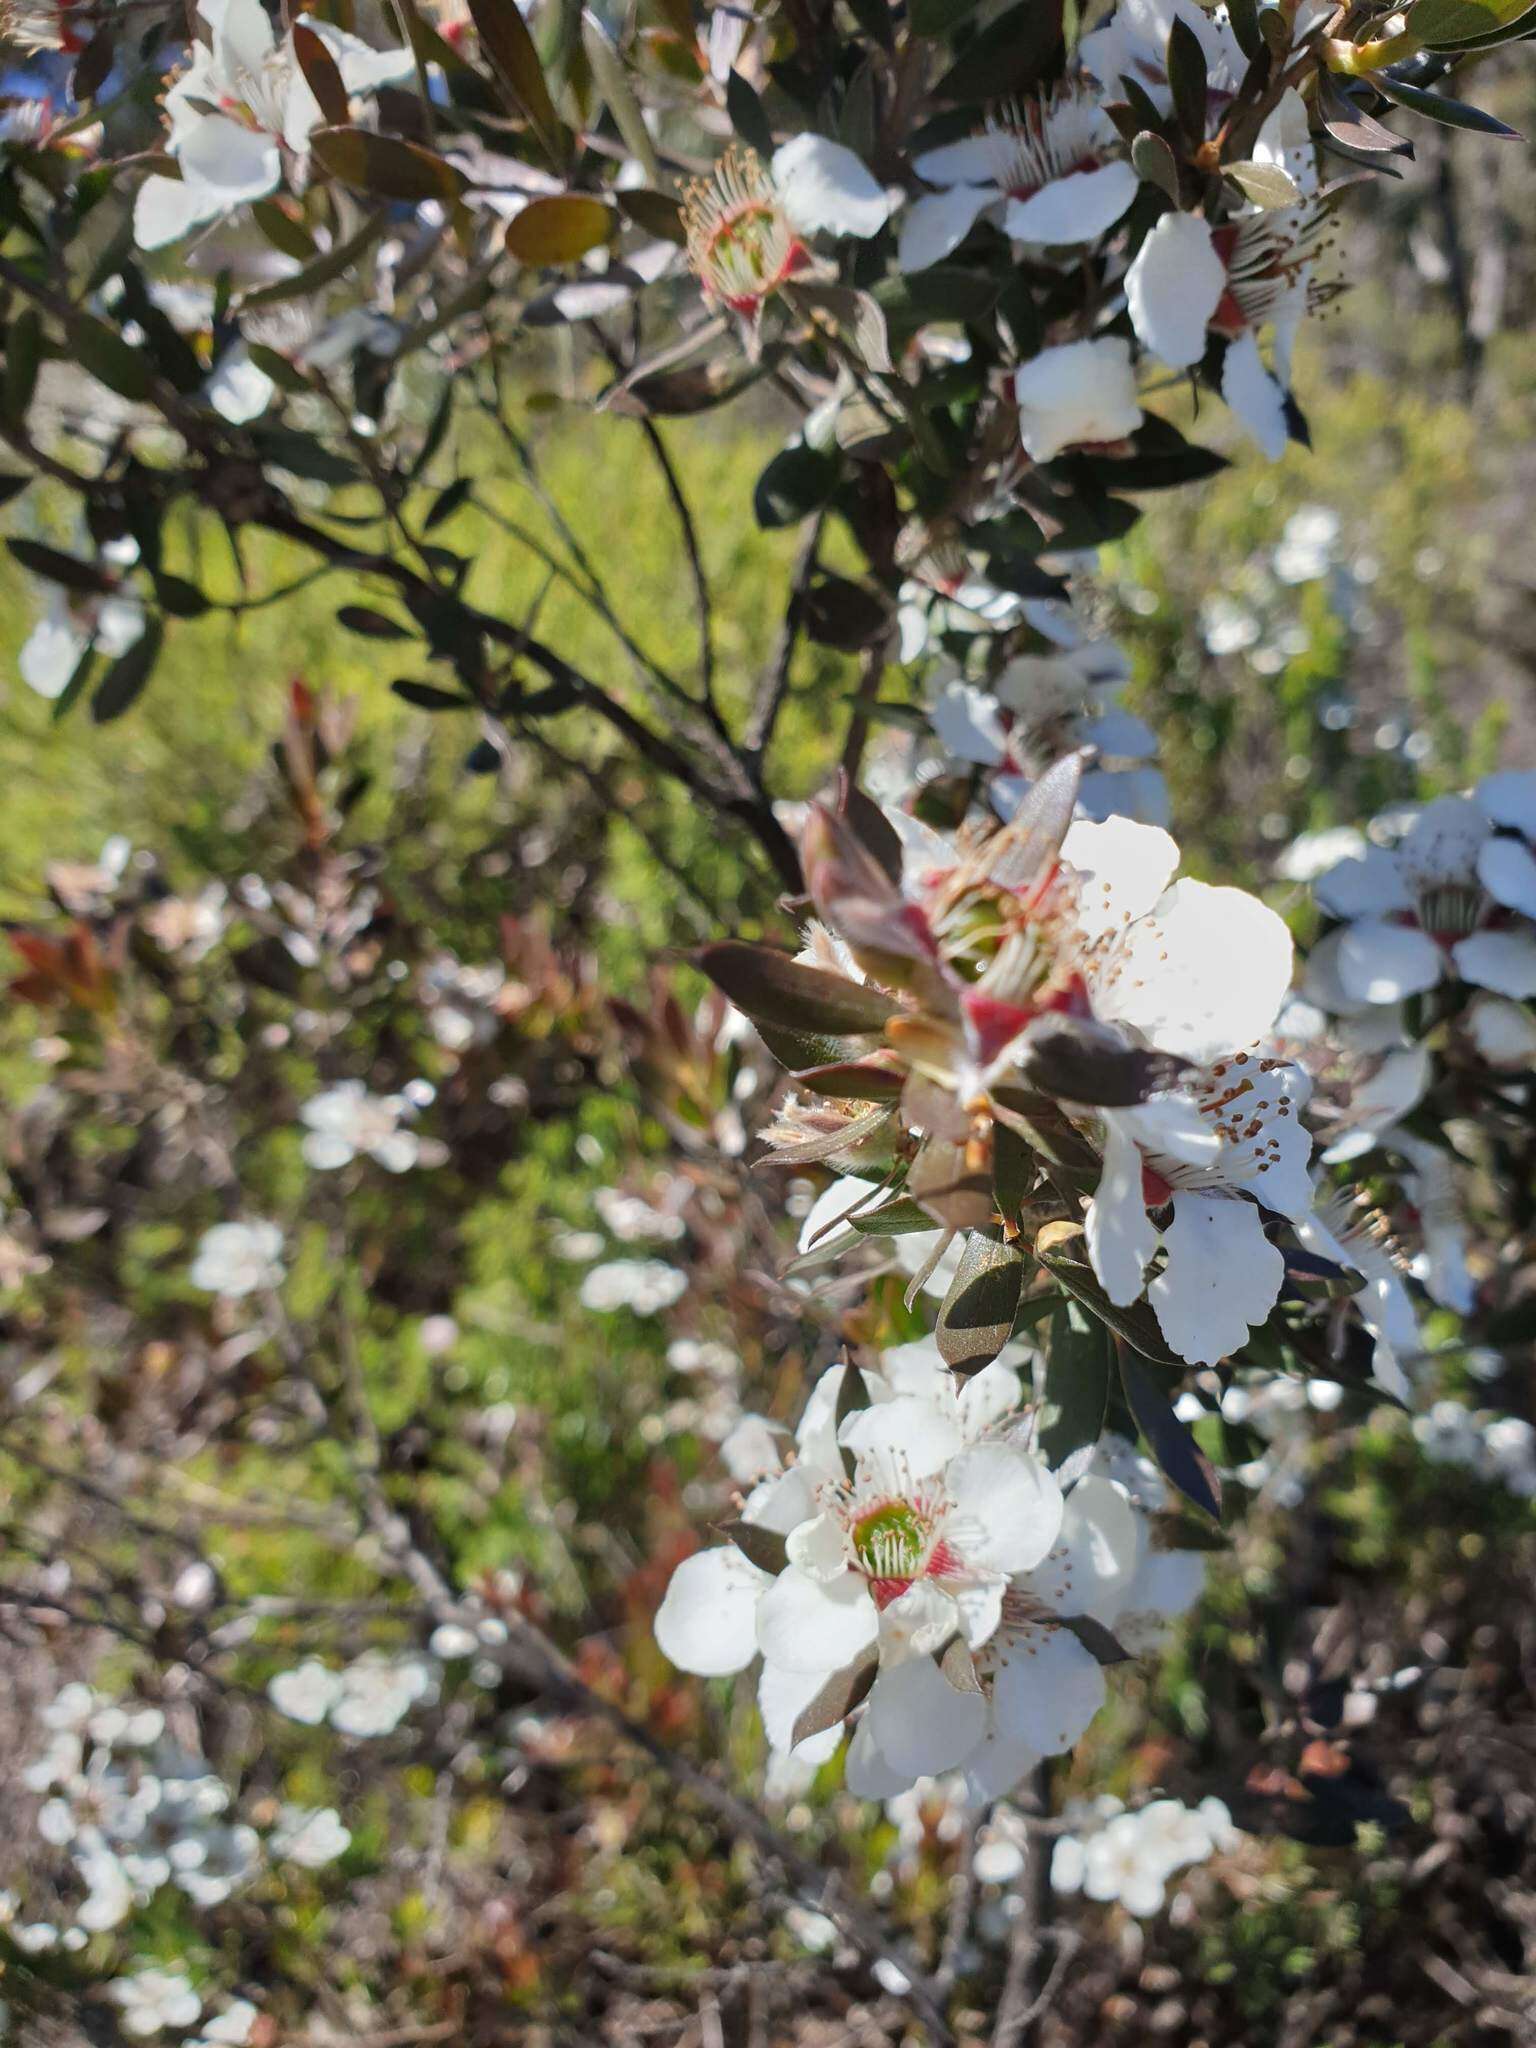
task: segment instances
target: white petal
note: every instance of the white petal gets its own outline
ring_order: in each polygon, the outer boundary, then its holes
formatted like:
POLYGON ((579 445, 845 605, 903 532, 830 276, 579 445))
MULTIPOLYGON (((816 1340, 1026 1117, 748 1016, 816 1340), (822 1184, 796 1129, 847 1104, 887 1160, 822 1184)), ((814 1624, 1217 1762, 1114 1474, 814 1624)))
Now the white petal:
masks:
POLYGON ((1471 798, 1452 795, 1437 798, 1423 808, 1397 849, 1397 858, 1409 887, 1420 893, 1444 885, 1470 885, 1476 876, 1479 854, 1491 831, 1486 815, 1471 798))
POLYGON ((958 1421, 952 1410, 940 1409, 923 1396, 903 1395, 849 1415, 840 1432, 841 1442, 898 1488, 905 1478, 919 1479, 941 1471, 963 1446, 958 1421))
POLYGON ((1006 132, 996 129, 989 130, 918 154, 913 160, 913 167, 919 177, 929 183, 940 186, 990 187, 989 199, 1001 197, 1001 186, 1010 173, 1016 151, 1006 132))
POLYGON ((303 16, 304 24, 318 34, 334 56, 349 94, 368 94, 386 84, 397 83, 410 78, 415 68, 411 49, 401 46, 379 49, 327 22, 303 16))
POLYGON ((1129 343, 1120 337, 1082 341, 1046 349, 1016 371, 1015 386, 1023 448, 1033 461, 1045 463, 1070 446, 1118 441, 1134 433, 1142 421, 1129 343))
POLYGON ((981 1740, 986 1728, 987 1706, 981 1691, 961 1692, 949 1683, 933 1658, 918 1655, 882 1669, 871 1692, 866 1716, 872 1745, 891 1770, 907 1779, 939 1773, 960 1763, 981 1740))
POLYGON ((1469 1007, 1464 1023, 1468 1034, 1480 1056, 1492 1066, 1516 1071, 1536 1063, 1536 1019, 1522 1006, 1493 995, 1478 995, 1469 1007))
POLYGON ((676 1568, 655 1619, 654 1630, 658 1645, 669 1661, 679 1669, 705 1676, 726 1675, 745 1669, 757 1652, 756 1618, 759 1601, 774 1581, 731 1545, 695 1553, 676 1568))
POLYGON ((963 1382, 957 1396, 962 1434, 967 1440, 974 1441, 988 1428, 1019 1409, 1023 1398, 1023 1384, 1017 1371, 1000 1358, 963 1382))
POLYGON ((976 1520, 984 1533, 981 1542, 969 1537, 965 1545, 965 1564, 1010 1574, 1030 1569, 1044 1557, 1057 1538, 1063 1515, 1063 1499, 1059 1488, 1041 1460, 1001 1443, 985 1443, 962 1452, 947 1468, 946 1484, 957 1513, 976 1520))
POLYGON ((1177 842, 1165 831, 1118 816, 1099 822, 1074 820, 1062 844, 1062 857, 1082 876, 1078 922, 1088 937, 1118 928, 1128 919, 1143 915, 1161 898, 1179 863, 1177 842))
POLYGON ((135 199, 133 216, 135 241, 140 248, 148 250, 164 247, 188 234, 194 227, 225 212, 224 197, 199 182, 178 180, 152 174, 142 182, 135 199))
POLYGON ((1376 918, 1365 918, 1344 928, 1337 952, 1338 975, 1345 990, 1358 1000, 1374 1004, 1395 1002, 1435 986, 1445 965, 1441 951, 1427 935, 1416 928, 1389 924, 1376 918))
POLYGON ((835 1752, 842 1735, 842 1723, 797 1745, 793 1741, 794 1723, 826 1682, 824 1672, 792 1672, 777 1664, 763 1663, 759 1679, 758 1703, 770 1747, 805 1762, 822 1762, 835 1752))
POLYGON ((1150 918, 1133 927, 1118 955, 1121 979, 1108 994, 1108 1010, 1096 995, 1097 1011, 1137 1025, 1156 1048, 1208 1063, 1263 1037, 1270 1029, 1290 986, 1293 944, 1284 920, 1257 899, 1238 889, 1184 879, 1167 891, 1150 918))
POLYGON ((1527 839, 1536 839, 1536 771, 1504 770, 1483 778, 1474 792, 1474 799, 1491 821, 1520 831, 1527 839))
POLYGON ((797 1246, 798 1253, 803 1256, 835 1241, 838 1234, 836 1226, 849 1214, 878 1193, 880 1184, 847 1174, 833 1180, 816 1199, 803 1221, 797 1246))
POLYGON ((226 79, 232 82, 244 74, 259 78, 275 47, 275 36, 270 18, 259 0, 203 0, 199 10, 211 28, 213 60, 226 79))
POLYGON ((1083 776, 1079 791, 1079 806, 1089 819, 1103 821, 1117 815, 1150 825, 1166 827, 1171 819, 1173 807, 1163 773, 1155 767, 1144 766, 1132 769, 1090 769, 1083 776))
POLYGON ((1143 345, 1171 368, 1186 368, 1198 362, 1205 352, 1208 326, 1227 288, 1227 269, 1215 250, 1209 225, 1189 214, 1169 211, 1151 229, 1126 274, 1125 287, 1132 324, 1143 345))
POLYGON ((91 635, 80 630, 62 607, 58 613, 46 616, 35 626, 20 650, 18 668, 23 681, 40 696, 52 700, 61 695, 91 644, 91 635))
POLYGON ((220 114, 209 114, 187 133, 178 156, 185 179, 218 195, 225 211, 265 196, 277 188, 281 175, 281 159, 277 140, 220 114))
POLYGON ((1156 734, 1147 722, 1124 708, 1115 705, 1100 716, 1086 722, 1082 729, 1083 740, 1097 749, 1101 755, 1128 760, 1145 760, 1157 752, 1159 742, 1156 734))
POLYGON ((1498 836, 1488 840, 1480 850, 1477 868, 1479 878, 1496 902, 1536 919, 1536 858, 1522 840, 1506 836, 1498 836))
POLYGON ((867 238, 877 233, 893 211, 891 198, 853 151, 824 137, 806 131, 777 148, 772 159, 773 179, 792 222, 806 233, 821 232, 867 238))
POLYGON ((757 1640, 765 1657, 793 1671, 832 1673, 848 1664, 878 1635, 878 1613, 862 1578, 852 1572, 828 1584, 818 1583, 791 1567, 779 1575, 760 1600, 757 1611, 757 1640))
POLYGON ((891 1798, 911 1788, 913 1776, 896 1771, 874 1740, 869 1718, 866 1714, 856 1726, 845 1760, 844 1773, 846 1789, 856 1797, 883 1800, 891 1798))
POLYGON ((841 1522, 835 1514, 819 1513, 799 1523, 788 1534, 786 1549, 790 1563, 811 1578, 824 1582, 838 1579, 848 1568, 848 1555, 841 1522))
POLYGON ((1023 1632, 1008 1645, 1007 1661, 1000 1664, 994 1682, 993 1703, 996 1728, 1003 1740, 1024 1746, 1041 1756, 1061 1754, 1075 1745, 1105 1701, 1106 1685, 1099 1663, 1066 1628, 1040 1626, 1023 1632))
POLYGON ((941 745, 959 761, 989 766, 999 763, 1007 753, 1007 738, 996 701, 989 693, 964 683, 952 683, 941 692, 929 709, 929 722, 941 745))
POLYGON ((1505 997, 1524 998, 1536 996, 1536 938, 1523 931, 1477 933, 1457 943, 1451 950, 1457 969, 1464 979, 1505 997))
POLYGON ((901 225, 898 248, 898 267, 905 272, 915 272, 939 262, 962 243, 981 214, 998 197, 994 191, 959 184, 951 189, 918 197, 907 210, 901 225))
POLYGON ((1103 1172, 1085 1219, 1086 1239, 1093 1270, 1113 1303, 1125 1306, 1141 1298, 1146 1267, 1157 1250, 1159 1235, 1145 1204, 1141 1150, 1112 1112, 1104 1118, 1103 1172))
POLYGON ((203 387, 204 396, 220 416, 233 424, 245 424, 259 416, 270 403, 276 388, 273 380, 251 360, 247 346, 242 342, 224 353, 203 387))
POLYGON ((1318 905, 1335 917, 1349 919, 1370 915, 1381 916, 1413 909, 1413 898, 1405 883, 1394 854, 1381 846, 1367 845, 1362 853, 1349 855, 1317 878, 1313 886, 1318 905))
POLYGON ((1295 88, 1287 87, 1277 104, 1263 123, 1252 153, 1254 161, 1272 165, 1287 172, 1304 196, 1310 196, 1317 188, 1316 152, 1310 134, 1306 105, 1295 88))
POLYGON ((1099 1474, 1090 1474, 1079 1481, 1068 1494, 1060 1539, 1051 1557, 1031 1579, 1030 1590, 1062 1615, 1086 1615, 1112 1625, 1141 1559, 1146 1525, 1123 1485, 1099 1474))
POLYGON ((1250 1327, 1263 1324, 1275 1304, 1284 1278, 1284 1259, 1279 1250, 1265 1239, 1258 1210, 1247 1202, 1180 1193, 1174 1197, 1174 1221, 1163 1237, 1168 1264, 1147 1290, 1164 1337, 1179 1355, 1194 1364, 1215 1364, 1247 1342, 1250 1327))
POLYGON ((1136 197, 1140 180, 1129 163, 1115 162, 1050 181, 1024 200, 1010 199, 1004 213, 1004 229, 1013 239, 1045 246, 1064 246, 1096 240, 1120 219, 1136 197))
POLYGON ((1250 328, 1229 343, 1222 364, 1221 385, 1223 398, 1270 461, 1280 460, 1290 438, 1283 389, 1263 364, 1256 336, 1250 328))

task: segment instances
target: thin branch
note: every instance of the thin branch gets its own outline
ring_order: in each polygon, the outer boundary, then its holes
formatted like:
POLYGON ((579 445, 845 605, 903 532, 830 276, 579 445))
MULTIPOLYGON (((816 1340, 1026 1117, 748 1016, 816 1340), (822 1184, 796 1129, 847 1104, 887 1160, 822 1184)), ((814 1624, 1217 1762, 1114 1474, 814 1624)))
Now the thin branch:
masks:
POLYGON ((793 657, 802 631, 804 599, 817 565, 826 516, 824 508, 818 511, 802 544, 792 572, 791 585, 774 651, 758 682, 742 743, 742 753, 755 777, 760 779, 761 763, 771 742, 788 693, 793 657))

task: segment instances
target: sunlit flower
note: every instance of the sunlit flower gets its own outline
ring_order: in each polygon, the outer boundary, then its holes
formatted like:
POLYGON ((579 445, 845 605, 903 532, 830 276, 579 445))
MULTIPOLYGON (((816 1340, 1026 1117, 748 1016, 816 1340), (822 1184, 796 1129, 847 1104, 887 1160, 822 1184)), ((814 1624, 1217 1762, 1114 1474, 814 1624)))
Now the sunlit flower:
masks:
POLYGON ((980 217, 994 218, 1014 241, 1054 246, 1093 242, 1125 214, 1140 187, 1136 172, 1124 158, 1119 135, 1105 113, 1082 86, 1070 85, 994 115, 980 134, 918 154, 913 166, 920 179, 940 189, 915 199, 902 221, 898 259, 903 270, 916 270, 939 262, 959 245, 980 217))
POLYGON ((381 1098, 369 1092, 361 1081, 347 1079, 303 1104, 299 1116, 308 1128, 301 1149, 308 1165, 324 1171, 344 1167, 360 1156, 368 1156, 391 1173, 405 1172, 422 1161, 423 1142, 416 1133, 401 1128, 402 1122, 414 1113, 414 1105, 405 1093, 381 1098))
POLYGON ((318 1869, 344 1855, 353 1838, 334 1808, 310 1808, 286 1803, 280 1808, 278 1823, 268 1838, 268 1850, 274 1856, 309 1869, 318 1869))
POLYGON ((584 1278, 578 1296, 583 1307, 604 1314, 621 1308, 641 1316, 651 1316, 676 1303, 688 1289, 687 1272, 660 1260, 615 1260, 592 1268, 584 1278))
POLYGON ((1135 433, 1143 420, 1129 343, 1118 337, 1073 342, 1044 349, 1015 372, 1014 385, 1023 450, 1036 463, 1047 463, 1069 448, 1115 445, 1135 433))
POLYGON ((127 2033, 146 2038, 170 2029, 184 2029, 198 2020, 203 2004, 186 1973, 151 1966, 109 1984, 106 1995, 120 2008, 121 2023, 127 2033))

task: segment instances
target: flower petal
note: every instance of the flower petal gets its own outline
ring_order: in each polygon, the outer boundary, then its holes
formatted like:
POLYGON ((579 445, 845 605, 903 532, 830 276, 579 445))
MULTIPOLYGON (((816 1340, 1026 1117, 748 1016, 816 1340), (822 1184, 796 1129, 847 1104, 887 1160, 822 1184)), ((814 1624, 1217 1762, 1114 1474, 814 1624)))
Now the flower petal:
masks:
POLYGON ((891 197, 853 151, 822 136, 805 131, 779 147, 772 158, 772 175, 789 218, 806 233, 823 232, 867 238, 877 233, 889 218, 893 205, 891 197))
POLYGON ((1516 1070, 1536 1065, 1536 1019, 1523 1006, 1494 995, 1478 995, 1470 1005, 1464 1023, 1468 1035, 1481 1057, 1494 1067, 1516 1070))
POLYGON ((1075 1745, 1104 1703, 1107 1689, 1100 1665, 1069 1631, 1058 1627, 1034 1627, 1009 1640, 1005 1656, 999 1656, 992 1694, 996 1731, 1005 1740, 1046 1756, 1061 1754, 1075 1745))
POLYGON ((1392 1003, 1435 986, 1445 966, 1439 947, 1419 929, 1385 923, 1377 918, 1365 918, 1345 928, 1336 956, 1339 979, 1345 990, 1358 1000, 1373 1004, 1392 1003))
POLYGON ((961 1762, 985 1736, 987 1704, 981 1691, 961 1692, 949 1683, 932 1657, 917 1655, 882 1669, 869 1696, 867 1719, 871 1744, 887 1766, 907 1780, 942 1772, 961 1762))
POLYGON ((1123 216, 1137 195, 1140 181, 1134 169, 1127 162, 1114 162, 1049 181, 1024 200, 1009 199, 1004 216, 1005 231, 1012 239, 1047 246, 1065 246, 1097 240, 1123 216))
POLYGON ((1496 901, 1531 918, 1536 918, 1536 858, 1522 840, 1506 836, 1498 836, 1488 840, 1480 850, 1477 869, 1479 879, 1496 901))
POLYGON ((759 1601, 774 1581, 731 1545, 694 1553, 676 1568, 655 1619, 654 1632, 661 1651, 679 1669, 706 1676, 725 1675, 743 1670, 757 1653, 756 1615, 759 1601))
POLYGON ((201 183, 153 175, 144 179, 135 198, 133 217, 135 242, 143 250, 157 249, 178 240, 204 221, 218 217, 225 209, 223 197, 201 183))
POLYGON ((907 210, 902 221, 898 245, 898 267, 905 272, 916 272, 939 262, 961 245, 984 210, 998 198, 995 191, 959 184, 950 189, 920 196, 907 210))
POLYGON ((1072 822, 1062 843, 1062 857, 1081 877, 1078 923, 1089 938, 1118 928, 1128 920, 1145 914, 1160 899, 1178 866, 1179 849, 1168 832, 1120 816, 1097 823, 1079 819, 1072 822))
POLYGON ((1268 459, 1276 462, 1284 453, 1290 436, 1283 388, 1264 366, 1256 335, 1250 328, 1229 343, 1222 363, 1221 384, 1223 398, 1268 459))
POLYGON ((1160 1235, 1147 1210, 1143 1187, 1142 1155, 1134 1139, 1111 1111, 1104 1119, 1103 1172, 1084 1219, 1091 1266, 1112 1302, 1123 1307, 1141 1298, 1146 1270, 1157 1249, 1160 1235))
POLYGON ((1368 844, 1362 852, 1345 857, 1316 879, 1313 892, 1319 905, 1333 916, 1346 919, 1408 911, 1413 908, 1413 898, 1404 881, 1394 854, 1383 847, 1368 844))
POLYGON ((277 188, 281 178, 281 159, 277 140, 221 114, 209 114, 186 133, 178 154, 185 180, 217 195, 224 211, 265 196, 277 188))
POLYGON ((1250 1328, 1263 1324, 1276 1302, 1284 1277, 1284 1256, 1265 1238, 1258 1208, 1240 1199, 1223 1200, 1182 1192, 1174 1197, 1174 1221, 1163 1237, 1168 1264, 1147 1290, 1164 1337, 1178 1354, 1193 1364, 1214 1364, 1246 1343, 1250 1328))
POLYGON ((764 1662, 759 1678, 757 1702, 771 1749, 794 1756, 798 1761, 820 1763, 834 1754, 843 1736, 843 1724, 839 1723, 797 1745, 793 1741, 794 1724, 804 1709, 810 1705, 826 1681, 824 1672, 792 1672, 777 1664, 764 1662))
POLYGON ((1199 362, 1205 351, 1208 326, 1227 288, 1227 270, 1215 249, 1209 225, 1189 213, 1165 213, 1144 240, 1126 275, 1125 286, 1131 321, 1142 344, 1169 367, 1184 368, 1199 362))
POLYGON ((1031 1569, 1050 1551, 1061 1527, 1064 1505, 1060 1489, 1041 1460, 1004 1443, 982 1443, 963 1452, 948 1465, 946 1485, 957 1512, 976 1521, 982 1532, 981 1540, 966 1538, 965 1563, 1008 1574, 1031 1569))
POLYGON ((1452 956, 1462 978, 1508 998, 1528 998, 1536 995, 1536 938, 1523 931, 1478 932, 1452 947, 1452 956))
POLYGON ((1515 829, 1529 839, 1536 839, 1536 771, 1506 770, 1497 772, 1483 779, 1473 793, 1474 801, 1494 823, 1515 829))
POLYGON ((1151 916, 1133 926, 1115 957, 1118 975, 1112 986, 1095 996, 1096 1013, 1137 1025, 1156 1048, 1208 1063, 1261 1039, 1271 1028, 1290 985, 1293 945, 1285 922, 1258 899, 1239 889, 1184 879, 1167 891, 1151 916))
POLYGON ((1118 337, 1069 343, 1047 349, 1020 367, 1014 376, 1022 445, 1033 461, 1044 464, 1070 446, 1118 441, 1134 433, 1143 421, 1128 341, 1118 337))
POLYGON ((780 1574, 760 1599, 757 1610, 757 1642, 766 1658, 792 1671, 832 1673, 851 1662, 878 1634, 878 1614, 863 1579, 851 1572, 830 1583, 818 1583, 792 1567, 780 1574))

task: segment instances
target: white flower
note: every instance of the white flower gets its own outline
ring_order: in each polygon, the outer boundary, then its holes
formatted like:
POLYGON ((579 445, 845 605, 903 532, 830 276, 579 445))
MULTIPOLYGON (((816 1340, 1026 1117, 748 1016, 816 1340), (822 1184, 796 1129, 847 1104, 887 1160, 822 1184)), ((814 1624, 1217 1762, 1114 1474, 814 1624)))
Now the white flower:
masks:
MULTIPOLYGON (((208 43, 194 43, 190 61, 164 97, 170 132, 166 147, 181 168, 179 180, 153 174, 141 185, 134 207, 135 238, 141 248, 155 249, 276 190, 283 178, 283 149, 303 159, 323 114, 299 64, 290 33, 279 43, 262 0, 199 0, 198 12, 209 33, 208 43)), ((362 94, 407 76, 413 64, 409 50, 378 51, 322 21, 305 16, 303 23, 326 43, 350 94, 362 94)))
POLYGON ((360 1080, 345 1080, 303 1104, 299 1116, 308 1127, 301 1149, 308 1165, 324 1171, 342 1168, 364 1154, 390 1172, 401 1173, 420 1163, 423 1147, 417 1134, 400 1128, 401 1122, 412 1114, 414 1106, 405 1093, 382 1097, 371 1094, 360 1080))
POLYGON ((1111 1300, 1123 1306, 1141 1297, 1146 1267, 1161 1246, 1166 1264, 1147 1290, 1165 1340, 1191 1363, 1214 1363, 1246 1342, 1250 1329, 1266 1322, 1285 1277, 1283 1255, 1267 1240, 1260 1205, 1296 1220, 1311 1212, 1313 1192, 1308 1170, 1311 1140, 1299 1117, 1311 1087, 1305 1072, 1282 1061, 1239 1053, 1181 1076, 1179 1094, 1105 1115, 1103 1175, 1087 1213, 1086 1232, 1091 1261, 1111 1300), (1192 1104, 1206 1128, 1191 1132, 1187 1109, 1192 1104), (1151 1212, 1170 1207, 1169 1225, 1160 1228, 1151 1212))
POLYGON ((1193 33, 1205 57, 1209 92, 1225 100, 1235 93, 1247 70, 1247 61, 1224 14, 1212 14, 1194 0, 1121 0, 1106 24, 1081 38, 1077 59, 1112 98, 1120 96, 1122 78, 1129 75, 1145 90, 1160 113, 1168 113, 1173 105, 1166 70, 1169 35, 1176 19, 1193 33))
POLYGON ((650 1316, 676 1303, 688 1288, 687 1273, 657 1260, 620 1260, 593 1267, 584 1278, 579 1293, 580 1303, 589 1310, 604 1313, 623 1308, 637 1315, 650 1316))
POLYGON ((894 201, 852 150, 825 137, 805 131, 777 148, 772 159, 772 180, 793 225, 805 233, 821 233, 867 239, 880 231, 893 209, 894 201))
POLYGON ((279 1226, 263 1219, 214 1225, 202 1235, 188 1276, 192 1285, 210 1293, 236 1298, 279 1286, 284 1275, 281 1257, 283 1234, 279 1226))
POLYGON ((359 1739, 391 1733, 413 1705, 436 1698, 439 1677, 434 1665, 424 1658, 413 1656, 392 1657, 379 1652, 365 1652, 341 1672, 341 1696, 329 1710, 330 1725, 339 1732, 359 1739))
POLYGON ((1414 1418, 1413 1432, 1426 1459, 1434 1463, 1454 1464, 1475 1472, 1482 1468, 1484 1448, 1483 1438, 1472 1412, 1456 1401, 1442 1400, 1435 1403, 1427 1413, 1414 1418))
POLYGON ((593 1204, 602 1222, 612 1235, 624 1243, 651 1242, 674 1242, 686 1235, 686 1226, 681 1216, 655 1207, 636 1196, 628 1195, 616 1189, 604 1188, 594 1193, 593 1204))
POLYGON ((1344 825, 1303 833, 1293 839, 1275 862, 1275 874, 1283 879, 1300 883, 1310 883, 1333 868, 1342 860, 1361 857, 1366 853, 1367 842, 1359 827, 1344 825))
POLYGON ((1499 836, 1484 809, 1471 797, 1445 796, 1424 807, 1395 849, 1370 844, 1361 856, 1340 862, 1315 882, 1319 906, 1342 922, 1312 950, 1304 990, 1321 1007, 1344 1016, 1423 993, 1448 974, 1511 999, 1536 995, 1536 936, 1523 916, 1511 918, 1485 876, 1484 867, 1509 894, 1517 891, 1513 864, 1503 849, 1516 843, 1499 836))
POLYGON ((276 1708, 289 1718, 309 1726, 320 1725, 343 1696, 343 1683, 340 1675, 314 1659, 307 1659, 294 1669, 276 1674, 267 1685, 267 1697, 276 1708))
POLYGON ((1312 202, 1318 183, 1304 104, 1295 90, 1289 88, 1264 125, 1253 156, 1289 175, 1304 203, 1290 207, 1247 211, 1221 226, 1176 210, 1164 214, 1143 242, 1125 277, 1131 321, 1142 344, 1170 368, 1187 368, 1202 360, 1211 331, 1227 339, 1222 371, 1222 395, 1271 460, 1283 453, 1289 433, 1286 405, 1295 335, 1312 301, 1312 268, 1321 246, 1327 216, 1312 202), (1264 367, 1257 336, 1266 326, 1273 336, 1274 375, 1264 367))
POLYGON ((172 1881, 195 1903, 205 1908, 223 1903, 254 1876, 260 1860, 260 1840, 252 1827, 242 1824, 209 1826, 183 1836, 171 1846, 172 1881))
POLYGON ((235 425, 248 424, 266 410, 276 392, 275 382, 252 358, 246 344, 242 340, 224 351, 203 386, 203 396, 221 417, 235 425))
POLYGON ((243 2048, 249 2041, 259 2015, 258 2008, 249 2000, 234 2000, 218 2014, 203 2023, 197 2036, 186 2044, 186 2048, 243 2048))
POLYGON ((145 614, 139 601, 130 595, 97 595, 64 590, 55 586, 50 589, 47 609, 19 650, 18 671, 23 681, 40 696, 55 701, 64 691, 82 660, 93 650, 108 660, 116 660, 143 635, 145 614))
POLYGON ((1109 118, 1081 85, 1067 85, 1054 94, 1025 104, 1003 119, 993 118, 981 134, 919 154, 913 161, 918 176, 939 190, 914 200, 902 223, 898 261, 909 272, 937 263, 959 246, 979 217, 995 217, 1013 240, 1054 247, 1094 241, 1120 219, 1135 198, 1139 184, 1136 172, 1122 156, 1120 138, 1109 118))
POLYGON ((271 1855, 310 1869, 318 1869, 340 1857, 350 1845, 352 1836, 334 1808, 314 1809, 292 1804, 285 1804, 280 1807, 278 1823, 267 1840, 271 1855))
POLYGON ((191 2025, 200 2015, 203 2003, 185 1973, 154 1967, 140 1970, 131 1976, 115 1980, 106 1993, 121 2009, 121 2023, 127 2032, 143 2038, 170 2029, 182 2029, 191 2025))
POLYGON ((1013 380, 1024 452, 1036 463, 1047 463, 1068 448, 1116 443, 1135 433, 1142 419, 1129 343, 1118 337, 1078 341, 1048 348, 1018 368, 1013 380))
POLYGON ((1053 1856, 1050 1881, 1057 1892, 1078 1893, 1103 1903, 1117 1903, 1136 1916, 1151 1917, 1165 1902, 1167 1881, 1178 1870, 1206 1860, 1214 1851, 1228 1852, 1242 1839, 1223 1801, 1209 1797, 1192 1809, 1173 1799, 1156 1800, 1136 1812, 1111 1811, 1092 1832, 1059 1837, 1053 1856))

